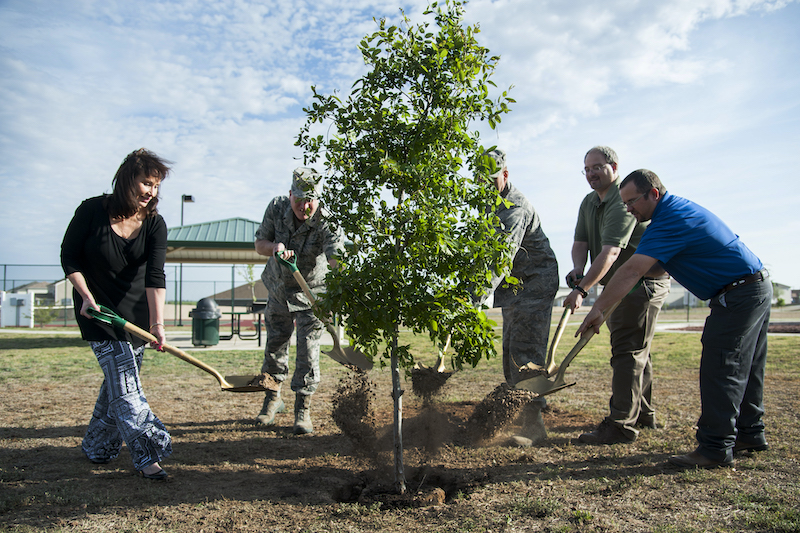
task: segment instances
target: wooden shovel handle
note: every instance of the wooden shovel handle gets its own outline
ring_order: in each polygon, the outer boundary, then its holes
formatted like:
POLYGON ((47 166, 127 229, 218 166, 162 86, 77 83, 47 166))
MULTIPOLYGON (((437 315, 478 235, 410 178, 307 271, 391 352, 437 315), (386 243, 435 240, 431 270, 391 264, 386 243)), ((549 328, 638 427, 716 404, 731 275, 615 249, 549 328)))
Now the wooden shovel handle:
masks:
MULTIPOLYGON (((575 357, 596 333, 591 328, 585 332, 573 348, 562 361, 558 369, 554 382, 554 386, 558 386, 564 384, 564 375, 567 368, 575 357)), ((600 325, 611 315, 620 303, 621 299, 613 305, 603 314, 603 318, 600 325)))
POLYGON ((445 344, 443 348, 440 347, 438 357, 435 368, 437 372, 442 373, 445 371, 444 354, 448 349, 450 345, 451 340, 451 336, 452 335, 448 334, 445 344))
MULTIPOLYGON (((297 270, 293 270, 292 273, 295 279, 313 306, 316 301, 307 283, 301 273, 297 270)), ((340 344, 338 338, 338 334, 333 326, 328 319, 321 319, 329 333, 332 335, 335 346, 338 348, 340 344)))
MULTIPOLYGON (((165 351, 197 367, 214 376, 218 381, 222 388, 233 388, 218 371, 183 351, 177 348, 164 343, 162 347, 165 351)), ((123 328, 130 333, 140 338, 149 342, 158 344, 158 339, 150 333, 127 321, 123 328)))
POLYGON ((571 308, 567 307, 564 311, 555 332, 550 348, 548 352, 545 366, 548 376, 553 374, 557 368, 555 363, 554 356, 556 348, 562 336, 567 324, 569 318, 572 312, 571 308))

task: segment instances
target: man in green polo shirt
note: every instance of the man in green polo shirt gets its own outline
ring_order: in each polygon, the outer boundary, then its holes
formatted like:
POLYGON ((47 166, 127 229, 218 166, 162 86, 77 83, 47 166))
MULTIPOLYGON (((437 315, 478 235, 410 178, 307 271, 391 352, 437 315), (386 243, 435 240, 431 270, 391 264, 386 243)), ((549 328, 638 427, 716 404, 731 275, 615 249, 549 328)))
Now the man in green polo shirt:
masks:
MULTIPOLYGON (((655 412, 652 403, 652 369, 650 350, 658 315, 669 291, 669 276, 656 264, 646 275, 639 286, 624 298, 616 310, 608 317, 607 324, 611 334, 612 395, 609 403, 611 412, 594 431, 579 436, 579 441, 584 443, 605 444, 632 442, 637 438, 640 427, 656 428, 655 412)), ((566 277, 568 285, 575 287, 565 300, 564 305, 576 312, 594 285, 606 283, 620 265, 633 255, 647 224, 638 223, 622 203, 619 192, 618 156, 610 147, 596 146, 587 153, 584 160, 584 174, 593 191, 585 197, 580 207, 572 251, 573 269, 566 277), (591 267, 584 273, 589 256, 591 260, 591 267)))

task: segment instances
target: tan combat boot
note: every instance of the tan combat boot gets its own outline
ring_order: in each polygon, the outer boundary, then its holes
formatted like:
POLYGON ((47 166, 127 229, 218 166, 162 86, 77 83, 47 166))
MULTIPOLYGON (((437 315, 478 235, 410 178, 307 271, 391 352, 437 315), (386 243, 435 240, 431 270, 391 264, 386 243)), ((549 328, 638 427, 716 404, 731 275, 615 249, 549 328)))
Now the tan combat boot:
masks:
POLYGON ((256 418, 256 422, 261 425, 268 426, 274 425, 276 413, 277 414, 285 411, 285 405, 280 395, 280 388, 276 391, 269 390, 265 392, 265 397, 262 408, 259 414, 256 418))
POLYGON ((512 436, 512 443, 517 446, 522 447, 529 447, 544 442, 547 437, 547 432, 544 424, 540 406, 534 404, 530 404, 525 407, 523 411, 523 424, 519 435, 512 436))
POLYGON ((310 411, 311 395, 304 395, 297 393, 294 410, 295 416, 294 428, 293 431, 295 435, 309 434, 313 432, 313 426, 310 411))

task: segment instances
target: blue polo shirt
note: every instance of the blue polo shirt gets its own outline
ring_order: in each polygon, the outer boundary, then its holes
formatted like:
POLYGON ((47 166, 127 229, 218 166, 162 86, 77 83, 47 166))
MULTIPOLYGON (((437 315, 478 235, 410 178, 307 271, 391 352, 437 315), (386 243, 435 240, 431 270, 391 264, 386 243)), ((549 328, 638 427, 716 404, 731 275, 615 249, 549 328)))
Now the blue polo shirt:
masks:
POLYGON ((649 225, 643 236, 635 253, 645 255, 657 259, 664 269, 682 285, 700 299, 705 300, 712 298, 726 285, 743 277, 757 272, 764 267, 759 258, 743 244, 737 235, 713 213, 691 201, 665 192, 654 211, 649 225))

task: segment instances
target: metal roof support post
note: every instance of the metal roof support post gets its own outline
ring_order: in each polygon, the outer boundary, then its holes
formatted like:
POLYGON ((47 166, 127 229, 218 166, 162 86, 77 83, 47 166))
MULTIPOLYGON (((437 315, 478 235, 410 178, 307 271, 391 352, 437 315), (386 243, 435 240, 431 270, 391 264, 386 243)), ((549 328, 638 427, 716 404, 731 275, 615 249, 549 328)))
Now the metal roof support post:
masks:
POLYGON ((177 326, 183 326, 182 321, 182 304, 183 296, 182 298, 183 278, 183 264, 181 261, 180 265, 180 269, 179 280, 180 278, 179 287, 179 292, 178 315, 178 321, 177 326))
POLYGON ((174 268, 175 277, 174 278, 174 300, 173 304, 174 310, 174 314, 173 325, 177 325, 177 321, 175 319, 179 315, 178 304, 178 269, 177 264, 174 268))
MULTIPOLYGON (((180 295, 178 307, 178 326, 183 326, 182 319, 182 304, 183 296, 182 298, 183 278, 182 276, 183 272, 183 263, 181 260, 180 267, 180 295)), ((184 224, 184 203, 194 203, 194 199, 192 195, 183 194, 181 202, 181 229, 184 224)))

